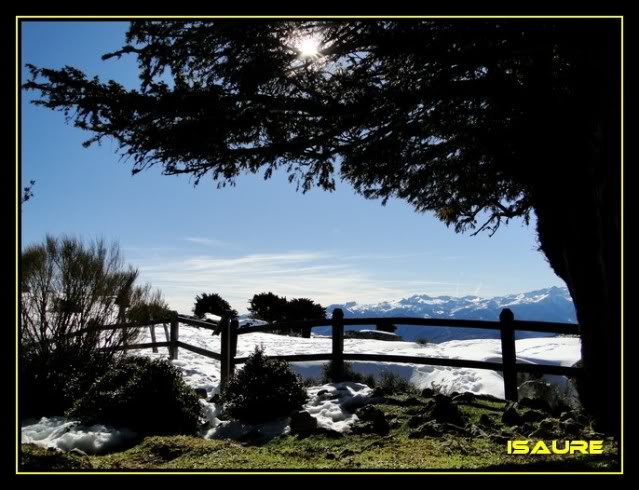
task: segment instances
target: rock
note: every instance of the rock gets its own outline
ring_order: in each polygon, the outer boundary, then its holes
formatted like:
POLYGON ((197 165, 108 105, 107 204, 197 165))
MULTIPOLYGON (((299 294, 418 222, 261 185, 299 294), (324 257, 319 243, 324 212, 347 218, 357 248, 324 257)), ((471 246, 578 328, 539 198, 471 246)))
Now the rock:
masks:
POLYGON ((423 402, 416 397, 414 396, 410 396, 405 399, 404 404, 406 406, 416 406, 423 405, 423 402))
POLYGON ((221 394, 217 393, 213 395, 212 396, 208 401, 210 403, 219 403, 220 399, 220 395, 221 394))
POLYGON ((493 418, 487 414, 483 413, 479 418, 479 424, 486 427, 492 427, 496 424, 493 418))
POLYGON ((575 436, 579 434, 583 431, 584 427, 580 424, 575 421, 575 419, 569 418, 561 421, 560 424, 561 430, 565 433, 569 435, 575 436))
POLYGON ((362 339, 372 339, 386 341, 401 341, 402 337, 393 333, 380 331, 366 330, 359 331, 348 331, 344 332, 344 338, 349 339, 349 338, 362 339))
POLYGON ((561 422, 562 421, 572 418, 572 414, 570 411, 566 411, 561 413, 559 418, 561 422))
POLYGON ((425 424, 417 430, 410 433, 408 437, 412 439, 418 438, 429 437, 440 437, 443 432, 443 427, 435 421, 431 420, 425 424))
POLYGON ((376 397, 383 397, 387 395, 386 390, 385 390, 381 387, 375 387, 371 393, 371 396, 376 397))
POLYGON ((390 426, 383 412, 377 408, 372 406, 366 406, 355 411, 358 419, 352 426, 352 432, 355 434, 374 434, 385 435, 390 432, 390 426))
POLYGON ((538 410, 529 409, 520 413, 520 417, 523 422, 539 422, 543 420, 547 417, 547 414, 538 410))
POLYGON ((336 459, 336 455, 334 453, 330 452, 326 454, 326 459, 332 460, 336 459))
POLYGON ((320 390, 317 394, 317 396, 321 396, 326 394, 329 393, 329 390, 323 389, 324 390, 320 390))
POLYGON ((546 412, 551 412, 551 407, 547 401, 539 398, 534 398, 524 397, 517 402, 517 408, 526 408, 538 410, 546 412))
POLYGON ((453 404, 450 398, 443 395, 436 395, 430 403, 428 407, 430 418, 442 423, 450 423, 458 425, 464 425, 464 417, 457 406, 453 404))
POLYGON ((473 424, 468 428, 468 430, 469 434, 474 437, 488 437, 488 434, 483 430, 477 426, 473 424))
POLYGON ((430 388, 424 388, 421 392, 421 396, 427 398, 432 398, 436 394, 435 390, 434 390, 430 388))
POLYGON ((311 416, 309 412, 303 410, 295 412, 291 415, 290 428, 292 435, 303 435, 301 436, 309 435, 315 432, 318 426, 317 419, 311 416))
POLYGON ((564 388, 560 388, 554 384, 548 383, 542 380, 531 380, 523 383, 519 386, 518 391, 519 395, 522 399, 527 398, 534 400, 541 400, 547 403, 551 411, 565 411, 565 408, 578 408, 580 405, 577 392, 572 385, 568 382, 564 388))
POLYGON ((557 420, 555 419, 550 418, 546 418, 539 422, 538 428, 543 430, 550 431, 556 430, 555 429, 557 424, 557 420))
POLYGON ((521 423, 521 417, 519 413, 512 404, 505 410, 502 416, 502 421, 504 424, 513 426, 521 423))
POLYGON ((199 398, 203 399, 207 399, 208 395, 206 389, 202 388, 197 388, 194 390, 197 395, 198 395, 199 398))
POLYGON ((350 457, 354 455, 355 453, 355 452, 349 449, 346 449, 341 452, 340 451, 339 457, 340 459, 350 457))
POLYGON ((454 397, 453 397, 452 401, 458 403, 470 403, 474 402, 476 398, 474 394, 475 393, 469 392, 468 391, 461 394, 454 397))
POLYGON ((77 455, 77 456, 86 457, 88 456, 86 452, 83 451, 78 448, 74 448, 70 450, 69 453, 77 455))

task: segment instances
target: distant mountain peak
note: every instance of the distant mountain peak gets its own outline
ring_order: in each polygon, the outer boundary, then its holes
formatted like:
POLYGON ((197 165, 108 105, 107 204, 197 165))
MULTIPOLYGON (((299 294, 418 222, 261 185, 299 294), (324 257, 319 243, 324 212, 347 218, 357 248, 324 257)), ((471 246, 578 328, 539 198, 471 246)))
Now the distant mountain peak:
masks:
MULTIPOLYGON (((376 304, 360 304, 354 301, 343 304, 330 305, 326 308, 329 316, 335 308, 342 308, 346 317, 357 318, 388 316, 398 317, 441 318, 450 318, 474 320, 498 320, 502 308, 510 308, 515 315, 515 319, 524 320, 576 323, 576 312, 567 288, 554 286, 538 290, 488 298, 470 295, 461 297, 443 296, 432 296, 425 294, 414 294, 409 297, 381 302, 376 304)), ((427 338, 437 341, 467 338, 496 337, 496 332, 464 329, 421 327, 400 327, 398 333, 406 339, 427 338)))

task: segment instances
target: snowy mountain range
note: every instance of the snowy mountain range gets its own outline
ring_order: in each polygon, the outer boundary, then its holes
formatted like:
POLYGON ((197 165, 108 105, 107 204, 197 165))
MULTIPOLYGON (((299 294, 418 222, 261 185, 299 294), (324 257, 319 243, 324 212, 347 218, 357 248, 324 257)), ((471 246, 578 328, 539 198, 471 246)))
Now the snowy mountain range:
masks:
MULTIPOLYGON (((359 304, 355 302, 329 305, 326 309, 329 316, 335 308, 341 308, 346 318, 356 318, 385 316, 404 317, 498 320, 502 308, 510 308, 518 320, 542 321, 576 323, 576 313, 567 288, 552 287, 540 290, 491 298, 472 296, 457 297, 445 296, 433 297, 423 294, 376 304, 359 304)), ((406 340, 427 339, 434 342, 440 342, 459 339, 484 338, 499 338, 499 331, 459 328, 404 326, 399 325, 397 333, 406 340)), ((517 338, 552 336, 548 334, 530 332, 519 332, 517 338)), ((331 328, 316 328, 314 332, 328 335, 331 328)), ((358 330, 372 328, 370 326, 350 327, 358 330)))

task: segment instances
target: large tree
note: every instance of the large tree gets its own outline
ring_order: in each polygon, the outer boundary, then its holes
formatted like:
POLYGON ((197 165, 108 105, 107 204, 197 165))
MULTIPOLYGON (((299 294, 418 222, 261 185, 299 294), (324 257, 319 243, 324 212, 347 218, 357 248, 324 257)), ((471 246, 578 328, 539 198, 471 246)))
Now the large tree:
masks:
POLYGON ((142 84, 133 91, 113 82, 104 83, 71 67, 55 70, 33 67, 26 87, 40 92, 39 104, 65 112, 70 122, 94 134, 88 143, 112 137, 133 163, 133 173, 158 163, 166 174, 190 173, 198 180, 208 174, 222 186, 244 172, 264 172, 265 178, 282 166, 305 192, 314 186, 334 190, 336 173, 367 198, 404 198, 420 212, 430 211, 457 231, 495 231, 503 221, 535 214, 540 247, 554 271, 566 282, 575 304, 582 337, 582 355, 585 373, 582 401, 597 417, 605 430, 619 431, 620 397, 620 21, 615 19, 387 20, 277 21, 248 20, 135 22, 131 25, 124 48, 105 57, 137 56, 142 84))

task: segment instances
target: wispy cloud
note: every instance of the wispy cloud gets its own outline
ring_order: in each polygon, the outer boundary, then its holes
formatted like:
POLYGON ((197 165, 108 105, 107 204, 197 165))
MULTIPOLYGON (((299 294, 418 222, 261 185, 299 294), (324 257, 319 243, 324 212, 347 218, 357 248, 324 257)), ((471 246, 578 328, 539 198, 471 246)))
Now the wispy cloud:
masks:
POLYGON ((364 302, 375 302, 404 297, 415 293, 450 294, 459 284, 427 280, 403 279, 372 274, 339 254, 322 251, 303 252, 292 251, 283 253, 242 255, 234 257, 188 256, 161 260, 153 259, 139 264, 142 279, 161 289, 172 307, 187 313, 192 307, 195 295, 204 292, 217 292, 226 299, 240 312, 246 312, 248 299, 257 293, 270 291, 288 297, 309 297, 325 305, 353 300, 364 302))
POLYGON ((182 240, 199 245, 217 247, 222 246, 226 246, 230 245, 229 242, 223 240, 201 237, 186 237, 182 240))

